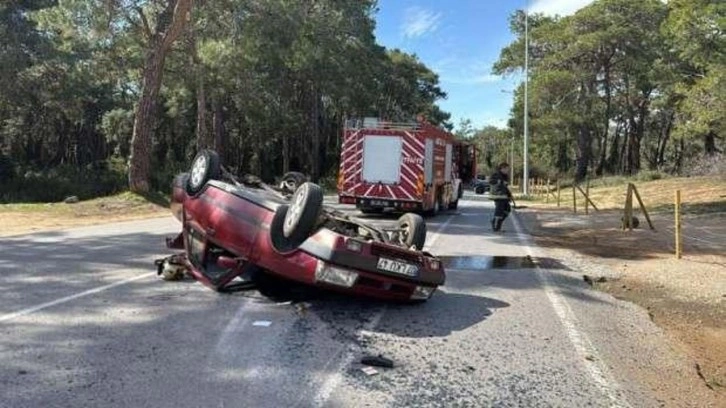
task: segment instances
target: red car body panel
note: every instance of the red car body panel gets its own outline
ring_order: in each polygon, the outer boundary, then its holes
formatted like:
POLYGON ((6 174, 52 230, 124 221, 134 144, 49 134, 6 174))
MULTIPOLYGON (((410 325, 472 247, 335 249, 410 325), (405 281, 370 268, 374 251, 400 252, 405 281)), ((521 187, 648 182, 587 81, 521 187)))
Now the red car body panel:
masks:
POLYGON ((360 251, 353 251, 347 248, 347 237, 324 227, 313 233, 299 248, 283 253, 276 250, 271 240, 270 229, 277 206, 287 203, 281 198, 263 190, 247 191, 223 182, 211 181, 196 195, 189 195, 185 189, 185 174, 175 177, 173 188, 171 211, 183 224, 183 231, 170 246, 179 248, 182 243, 189 260, 187 265, 194 277, 205 285, 219 289, 243 272, 245 265, 255 265, 274 275, 305 284, 325 287, 336 291, 389 300, 410 300, 417 286, 435 288, 444 283, 445 273, 439 261, 430 254, 413 251, 385 243, 360 241, 360 251), (202 253, 206 256, 210 244, 233 254, 237 263, 233 272, 225 275, 219 280, 212 279, 203 272, 205 259, 195 259, 192 236, 198 237, 204 247, 202 253), (319 261, 356 272, 359 276, 352 288, 330 284, 316 280, 316 271, 319 261), (420 271, 416 277, 405 276, 377 269, 377 259, 382 256, 418 265, 420 271))

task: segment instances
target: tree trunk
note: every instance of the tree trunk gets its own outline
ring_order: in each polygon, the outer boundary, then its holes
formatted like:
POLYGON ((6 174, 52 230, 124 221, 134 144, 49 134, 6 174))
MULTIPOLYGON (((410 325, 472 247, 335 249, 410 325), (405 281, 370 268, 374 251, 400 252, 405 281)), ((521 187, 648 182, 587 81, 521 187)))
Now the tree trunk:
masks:
POLYGON ((219 96, 212 99, 213 108, 214 112, 213 117, 214 149, 218 152, 221 157, 225 158, 226 138, 226 131, 224 123, 224 116, 223 107, 219 96))
POLYGON ((166 7, 160 14, 155 32, 151 37, 148 49, 146 50, 141 87, 141 95, 137 107, 135 116, 129 161, 129 187, 132 192, 147 193, 150 187, 149 183, 151 168, 152 129, 155 121, 154 113, 163 77, 163 70, 165 58, 171 47, 183 30, 188 20, 194 0, 169 0, 166 7))
POLYGON ((716 153, 717 153, 716 142, 716 136, 715 132, 711 131, 709 131, 709 133, 705 135, 704 140, 704 150, 707 155, 712 155, 716 153))
POLYGON ((577 143, 578 157, 575 178, 577 182, 584 180, 587 175, 587 172, 591 157, 591 142, 592 140, 591 131, 587 125, 580 125, 578 128, 578 136, 577 143))

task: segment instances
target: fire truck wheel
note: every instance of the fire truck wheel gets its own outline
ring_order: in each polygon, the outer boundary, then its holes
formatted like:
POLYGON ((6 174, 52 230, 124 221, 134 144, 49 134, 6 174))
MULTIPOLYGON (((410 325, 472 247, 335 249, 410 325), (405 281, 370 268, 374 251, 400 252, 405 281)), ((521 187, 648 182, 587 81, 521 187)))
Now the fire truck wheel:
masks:
POLYGON ((398 228, 401 229, 400 239, 402 244, 409 248, 413 246, 418 250, 422 250, 425 244, 427 232, 426 224, 422 217, 416 214, 410 213, 406 213, 398 219, 397 224, 398 228))
POLYGON ((316 184, 309 182, 305 182, 296 189, 284 219, 282 231, 284 236, 296 242, 301 242, 305 240, 313 230, 318 221, 322 209, 323 201, 323 192, 321 187, 316 184))
POLYGON ((187 181, 186 187, 189 194, 194 195, 198 193, 209 180, 219 178, 221 170, 219 155, 215 151, 206 149, 198 153, 192 163, 187 181))

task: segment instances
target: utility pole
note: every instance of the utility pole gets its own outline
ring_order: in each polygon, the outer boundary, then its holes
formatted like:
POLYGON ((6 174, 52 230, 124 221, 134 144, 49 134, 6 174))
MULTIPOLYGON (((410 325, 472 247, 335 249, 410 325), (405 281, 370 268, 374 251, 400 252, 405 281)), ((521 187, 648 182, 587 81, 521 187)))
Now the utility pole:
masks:
POLYGON ((524 136, 523 159, 523 194, 526 198, 529 192, 528 183, 529 179, 528 162, 528 75, 528 58, 529 51, 528 32, 528 0, 525 0, 525 72, 524 95, 524 136))

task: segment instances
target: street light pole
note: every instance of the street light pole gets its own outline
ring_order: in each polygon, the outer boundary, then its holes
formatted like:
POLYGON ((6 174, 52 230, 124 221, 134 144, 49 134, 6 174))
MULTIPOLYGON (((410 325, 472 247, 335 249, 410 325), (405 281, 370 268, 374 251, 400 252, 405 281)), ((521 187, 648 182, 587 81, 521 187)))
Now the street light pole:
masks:
POLYGON ((528 75, 528 53, 529 48, 528 37, 528 0, 526 0, 525 3, 525 72, 524 95, 524 136, 523 159, 523 195, 526 197, 529 191, 528 186, 529 177, 528 164, 528 75))

